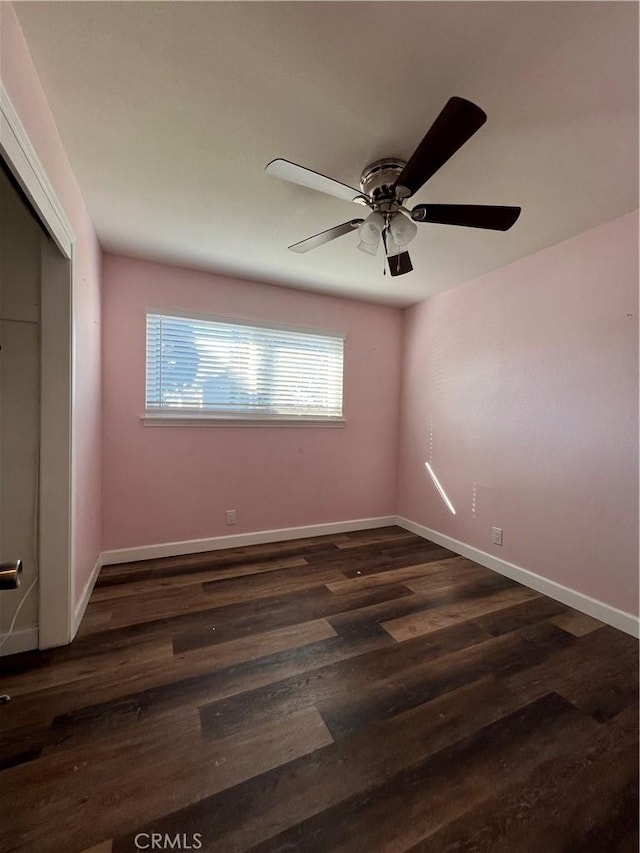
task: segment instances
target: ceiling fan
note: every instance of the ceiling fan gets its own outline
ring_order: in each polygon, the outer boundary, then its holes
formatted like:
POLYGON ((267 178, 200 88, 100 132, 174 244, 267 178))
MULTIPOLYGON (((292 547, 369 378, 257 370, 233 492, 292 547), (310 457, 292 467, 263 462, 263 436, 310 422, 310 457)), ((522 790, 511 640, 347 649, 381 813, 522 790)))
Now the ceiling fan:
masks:
POLYGON ((382 242, 391 276, 399 276, 412 271, 413 267, 406 247, 417 233, 416 221, 506 231, 515 223, 521 212, 521 207, 453 204, 420 204, 408 210, 405 204, 471 137, 485 123, 487 117, 483 110, 468 100, 458 97, 451 97, 407 163, 393 156, 376 161, 365 167, 360 180, 360 191, 314 171, 283 159, 274 159, 264 168, 267 174, 368 207, 372 212, 364 219, 352 219, 287 247, 293 252, 303 253, 358 229, 358 248, 374 256, 382 242))

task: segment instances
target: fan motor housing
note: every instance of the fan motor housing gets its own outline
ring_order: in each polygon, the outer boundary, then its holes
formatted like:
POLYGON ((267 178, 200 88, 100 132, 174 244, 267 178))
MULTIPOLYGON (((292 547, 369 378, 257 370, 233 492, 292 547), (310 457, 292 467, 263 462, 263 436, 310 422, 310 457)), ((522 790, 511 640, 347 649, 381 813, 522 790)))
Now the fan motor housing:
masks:
POLYGON ((394 185, 406 164, 404 160, 392 156, 375 161, 367 166, 362 173, 360 181, 360 187, 364 195, 370 198, 379 210, 391 213, 397 211, 401 205, 401 201, 397 201, 394 185))

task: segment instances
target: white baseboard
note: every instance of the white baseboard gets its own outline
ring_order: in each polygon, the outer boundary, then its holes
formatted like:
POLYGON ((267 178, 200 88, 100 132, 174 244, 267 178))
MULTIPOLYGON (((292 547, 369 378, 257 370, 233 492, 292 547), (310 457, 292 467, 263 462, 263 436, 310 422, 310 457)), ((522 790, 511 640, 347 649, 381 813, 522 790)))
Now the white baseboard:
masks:
POLYGON ((509 578, 614 627, 635 637, 640 637, 640 619, 633 615, 516 565, 460 541, 402 517, 397 517, 395 523, 412 532, 451 550, 509 578))
POLYGON ((397 516, 385 516, 295 527, 259 531, 201 539, 171 542, 101 552, 100 566, 196 553, 261 544, 265 544, 307 537, 345 533, 398 524, 397 516))
POLYGON ((73 615, 73 620, 70 633, 70 641, 73 640, 78 630, 86 609, 101 568, 103 564, 102 555, 99 555, 93 568, 91 574, 86 583, 81 596, 75 607, 73 615))
MULTIPOLYGON (((29 629, 15 630, 12 633, 0 648, 0 657, 36 649, 38 648, 38 628, 27 628, 29 629)), ((5 634, 0 634, 0 642, 4 641, 5 634)))

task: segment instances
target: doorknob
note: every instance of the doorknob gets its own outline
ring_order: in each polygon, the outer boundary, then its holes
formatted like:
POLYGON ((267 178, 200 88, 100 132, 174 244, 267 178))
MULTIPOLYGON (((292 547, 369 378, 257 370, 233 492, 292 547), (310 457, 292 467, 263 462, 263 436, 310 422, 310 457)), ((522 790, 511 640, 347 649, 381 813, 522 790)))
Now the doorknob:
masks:
POLYGON ((0 590, 7 590, 19 588, 20 583, 20 576, 22 572, 22 563, 21 559, 16 561, 0 563, 0 590))
MULTIPOLYGON (((20 583, 20 576, 22 572, 22 560, 16 560, 18 561, 0 563, 0 591, 19 588, 20 583)), ((11 699, 10 694, 0 694, 0 706, 8 703, 11 699)))

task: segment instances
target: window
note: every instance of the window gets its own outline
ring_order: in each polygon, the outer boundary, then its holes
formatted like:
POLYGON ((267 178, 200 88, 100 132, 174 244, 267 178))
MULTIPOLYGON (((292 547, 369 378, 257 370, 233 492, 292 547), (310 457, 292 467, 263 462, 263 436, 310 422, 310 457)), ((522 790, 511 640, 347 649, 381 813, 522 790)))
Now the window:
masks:
POLYGON ((341 336, 258 326, 241 323, 155 314, 147 314, 146 421, 215 420, 322 422, 342 422, 343 340, 341 336))

